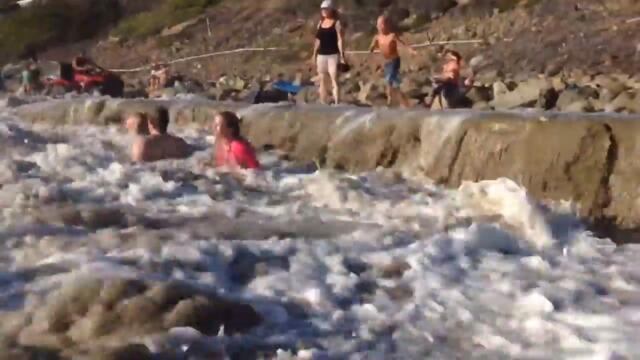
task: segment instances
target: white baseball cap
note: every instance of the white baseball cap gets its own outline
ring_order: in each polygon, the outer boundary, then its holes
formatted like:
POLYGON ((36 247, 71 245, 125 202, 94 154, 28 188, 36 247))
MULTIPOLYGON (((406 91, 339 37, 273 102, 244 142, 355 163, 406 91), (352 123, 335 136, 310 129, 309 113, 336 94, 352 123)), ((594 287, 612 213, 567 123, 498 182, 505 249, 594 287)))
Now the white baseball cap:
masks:
POLYGON ((334 5, 332 0, 324 0, 321 5, 320 8, 323 9, 334 9, 334 5))

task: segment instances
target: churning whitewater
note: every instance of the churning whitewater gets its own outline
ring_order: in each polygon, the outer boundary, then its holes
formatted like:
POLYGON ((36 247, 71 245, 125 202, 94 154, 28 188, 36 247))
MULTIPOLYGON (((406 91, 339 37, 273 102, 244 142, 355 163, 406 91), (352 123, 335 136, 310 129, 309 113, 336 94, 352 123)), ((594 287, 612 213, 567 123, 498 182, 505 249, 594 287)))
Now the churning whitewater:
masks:
MULTIPOLYGON (((571 204, 537 204, 527 194, 526 189, 507 179, 465 184, 458 189, 445 189, 418 178, 385 170, 354 175, 292 164, 276 151, 260 153, 265 172, 250 174, 245 184, 199 164, 212 156, 208 128, 172 128, 200 150, 189 160, 140 165, 129 162, 130 137, 117 127, 32 125, 22 122, 7 110, 0 120, 0 330, 15 346, 53 348, 80 358, 100 347, 133 343, 145 344, 154 354, 189 357, 199 351, 235 358, 323 359, 467 359, 471 358, 582 359, 630 359, 640 357, 640 269, 636 264, 640 247, 632 245, 616 247, 610 240, 593 237, 571 213, 571 204), (152 311, 143 305, 138 313, 103 319, 113 309, 124 308, 166 284, 178 283, 194 288, 193 303, 204 301, 199 293, 214 294, 236 315, 210 330, 209 325, 176 320, 178 309, 152 311), (105 295, 114 283, 124 288, 107 307, 105 295)), ((164 296, 171 296, 171 285, 164 296)))

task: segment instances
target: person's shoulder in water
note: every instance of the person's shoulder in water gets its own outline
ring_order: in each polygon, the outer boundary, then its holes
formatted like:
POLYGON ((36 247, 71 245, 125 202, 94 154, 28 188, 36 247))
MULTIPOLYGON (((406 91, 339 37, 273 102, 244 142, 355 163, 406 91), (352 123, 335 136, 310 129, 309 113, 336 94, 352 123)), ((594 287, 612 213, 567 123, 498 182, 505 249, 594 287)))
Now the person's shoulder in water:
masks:
POLYGON ((192 153, 192 147, 182 138, 167 133, 169 122, 169 115, 167 110, 163 108, 158 111, 158 115, 147 120, 150 135, 146 137, 140 137, 134 142, 132 150, 132 159, 137 162, 150 162, 168 159, 181 159, 189 157, 192 153))
POLYGON ((260 164, 257 158, 255 151, 253 147, 248 141, 243 138, 231 141, 230 146, 230 151, 233 156, 237 162, 242 168, 249 169, 256 169, 260 167, 260 164))

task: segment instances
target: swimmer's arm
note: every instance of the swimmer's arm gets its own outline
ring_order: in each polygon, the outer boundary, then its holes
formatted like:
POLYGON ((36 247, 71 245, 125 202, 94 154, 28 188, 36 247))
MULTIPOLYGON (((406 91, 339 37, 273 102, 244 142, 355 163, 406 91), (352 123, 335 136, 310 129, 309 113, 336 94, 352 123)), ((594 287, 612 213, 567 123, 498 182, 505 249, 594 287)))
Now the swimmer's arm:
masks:
POLYGON ((412 47, 407 44, 400 36, 396 34, 394 37, 396 41, 400 46, 402 48, 406 49, 410 54, 415 55, 417 54, 417 51, 412 47))

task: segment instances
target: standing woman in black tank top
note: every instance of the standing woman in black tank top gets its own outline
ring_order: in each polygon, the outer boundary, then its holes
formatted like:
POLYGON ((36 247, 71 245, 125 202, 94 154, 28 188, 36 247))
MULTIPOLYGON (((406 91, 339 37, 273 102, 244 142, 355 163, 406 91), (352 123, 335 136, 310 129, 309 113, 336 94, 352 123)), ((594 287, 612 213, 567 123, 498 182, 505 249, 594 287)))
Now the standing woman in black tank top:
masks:
POLYGON ((320 82, 319 91, 320 101, 324 104, 328 104, 328 89, 331 84, 333 99, 336 104, 339 104, 338 63, 345 62, 343 47, 344 32, 336 10, 332 0, 324 0, 321 6, 322 19, 318 25, 313 51, 312 64, 316 64, 320 82))

